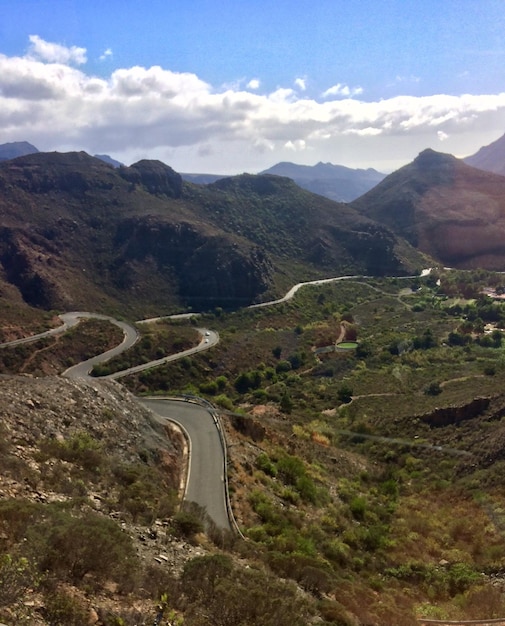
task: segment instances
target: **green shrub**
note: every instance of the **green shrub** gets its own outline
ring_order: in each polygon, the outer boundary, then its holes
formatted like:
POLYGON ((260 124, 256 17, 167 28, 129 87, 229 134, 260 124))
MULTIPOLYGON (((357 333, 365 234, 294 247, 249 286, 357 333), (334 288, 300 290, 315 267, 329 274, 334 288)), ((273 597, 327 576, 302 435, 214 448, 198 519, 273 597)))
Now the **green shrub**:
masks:
POLYGON ((28 529, 42 514, 42 510, 41 505, 25 500, 19 499, 10 499, 0 503, 0 519, 3 523, 2 528, 8 539, 13 542, 21 541, 25 536, 28 529))
POLYGON ((420 586, 423 590, 433 597, 438 598, 448 598, 464 592, 473 584, 477 582, 481 579, 481 575, 475 571, 472 567, 464 563, 455 563, 447 568, 431 564, 416 562, 409 562, 395 568, 386 569, 386 575, 420 586))
POLYGON ((289 372, 292 368, 291 363, 287 360, 282 360, 277 363, 277 364, 275 369, 277 374, 281 373, 289 372))
POLYGON ((279 581, 261 570, 238 568, 234 567, 228 558, 217 555, 212 557, 201 557, 188 563, 182 576, 185 604, 185 618, 190 623, 202 623, 200 616, 205 613, 205 623, 223 626, 230 626, 260 624, 264 626, 304 626, 311 621, 312 613, 306 600, 301 597, 295 587, 279 581))
POLYGON ((205 521, 206 515, 204 510, 194 503, 189 502, 185 502, 182 509, 174 516, 174 524, 177 531, 182 535, 186 537, 191 538, 197 534, 203 532, 205 528, 205 521))
POLYGON ((41 442, 39 447, 40 451, 39 458, 45 459, 50 458, 57 458, 80 466, 87 471, 95 473, 99 472, 102 466, 106 464, 107 458, 101 448, 101 444, 94 439, 88 432, 79 432, 67 440, 62 442, 55 439, 46 439, 41 442))
POLYGON ((296 482, 296 488, 300 495, 303 500, 314 504, 317 502, 318 496, 318 492, 316 487, 312 479, 309 476, 305 475, 299 478, 296 482))
POLYGON ((218 389, 218 385, 216 381, 209 381, 200 384, 199 387, 200 392, 204 394, 214 395, 217 393, 218 389))
POLYGON ((340 402, 344 404, 350 403, 352 399, 353 391, 353 389, 349 386, 343 383, 337 392, 337 397, 340 402))
POLYGON ((218 394, 213 401, 216 405, 224 409, 229 411, 233 411, 234 406, 232 401, 227 395, 223 394, 218 394))
POLYGON ((260 453, 256 459, 255 464, 257 469, 261 470, 266 474, 273 477, 277 476, 277 468, 270 458, 266 453, 260 453))
POLYGON ((228 383, 228 380, 226 376, 222 375, 216 378, 216 383, 219 390, 221 391, 225 389, 228 383))
POLYGON ((35 590, 39 583, 39 577, 35 565, 24 557, 14 557, 10 554, 5 554, 0 557, 0 607, 5 607, 13 604, 17 601, 22 599, 27 590, 35 590))
POLYGON ((293 408, 294 404, 288 392, 286 391, 282 396, 280 403, 280 408, 283 413, 290 414, 293 408))
POLYGON ((80 626, 89 623, 89 609, 79 600, 74 596, 69 593, 60 590, 56 590, 46 594, 45 601, 44 614, 46 619, 50 624, 70 626, 80 626))
POLYGON ((362 497, 357 496, 353 498, 349 504, 349 508, 354 518, 361 521, 364 519, 367 507, 366 500, 362 497))
POLYGON ((29 538, 35 544, 40 542, 41 570, 48 571, 74 583, 79 583, 88 574, 101 581, 111 579, 122 584, 129 584, 138 566, 137 559, 130 537, 124 533, 116 522, 91 512, 81 516, 73 516, 67 513, 55 514, 48 520, 32 529, 29 538))
POLYGON ((305 476, 305 467, 303 462, 299 457, 288 455, 282 455, 277 462, 277 467, 280 477, 288 484, 295 485, 300 478, 305 476))

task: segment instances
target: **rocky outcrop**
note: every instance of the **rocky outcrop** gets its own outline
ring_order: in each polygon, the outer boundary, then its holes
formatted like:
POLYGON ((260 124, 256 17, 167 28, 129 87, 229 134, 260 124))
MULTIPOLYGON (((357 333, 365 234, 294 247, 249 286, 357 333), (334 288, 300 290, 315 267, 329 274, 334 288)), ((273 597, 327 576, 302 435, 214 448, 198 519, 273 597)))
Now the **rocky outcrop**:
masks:
POLYGON ((68 304, 63 291, 53 278, 51 274, 51 265, 46 261, 51 255, 58 256, 57 248, 34 233, 27 234, 23 232, 8 228, 0 228, 0 265, 3 276, 10 284, 16 287, 24 301, 34 307, 47 308, 65 308, 68 304))
POLYGON ((134 185, 141 185, 150 193, 157 195, 163 195, 172 198, 180 198, 182 191, 182 177, 171 168, 160 161, 152 160, 142 160, 129 167, 120 167, 118 171, 123 178, 134 185))
POLYGON ((472 419, 477 417, 487 410, 490 404, 490 398, 485 397, 477 398, 466 404, 458 406, 437 408, 431 412, 418 417, 424 422, 435 428, 458 424, 464 421, 472 419))
POLYGON ((255 442, 262 442, 266 435, 266 429, 256 420, 248 416, 242 416, 238 414, 234 414, 229 416, 230 423, 236 431, 248 437, 255 442))
POLYGON ((257 246, 240 246, 226 238, 218 236, 206 240, 204 244, 195 250, 181 269, 180 279, 181 295, 195 307, 208 309, 210 305, 226 308, 249 305, 269 287, 273 271, 272 264, 263 250, 257 246))

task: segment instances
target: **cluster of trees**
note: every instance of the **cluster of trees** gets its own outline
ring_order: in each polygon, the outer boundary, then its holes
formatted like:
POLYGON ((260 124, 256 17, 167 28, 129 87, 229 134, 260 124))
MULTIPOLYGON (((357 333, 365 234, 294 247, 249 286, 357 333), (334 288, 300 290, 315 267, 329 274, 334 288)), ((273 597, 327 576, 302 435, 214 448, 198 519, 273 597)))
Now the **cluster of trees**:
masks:
POLYGON ((238 394, 242 394, 259 389, 264 381, 272 384, 278 381, 280 376, 293 370, 297 370, 305 364, 307 360, 307 355, 305 351, 298 351, 291 355, 285 359, 280 359, 282 349, 279 347, 275 347, 272 352, 279 359, 274 367, 266 367, 263 365, 259 368, 240 373, 234 380, 233 385, 238 394))
POLYGON ((493 288, 498 293, 505 293, 505 278, 502 274, 482 269, 470 272, 466 271, 450 271, 439 273, 433 271, 429 278, 430 286, 439 287, 439 292, 451 297, 461 297, 469 299, 478 298, 482 296, 482 292, 484 288, 489 287, 493 288))
POLYGON ((395 338, 390 344, 388 350, 393 355, 398 355, 413 350, 425 350, 436 347, 439 345, 438 339, 434 335, 431 329, 427 328, 422 335, 416 336, 412 338, 395 338))

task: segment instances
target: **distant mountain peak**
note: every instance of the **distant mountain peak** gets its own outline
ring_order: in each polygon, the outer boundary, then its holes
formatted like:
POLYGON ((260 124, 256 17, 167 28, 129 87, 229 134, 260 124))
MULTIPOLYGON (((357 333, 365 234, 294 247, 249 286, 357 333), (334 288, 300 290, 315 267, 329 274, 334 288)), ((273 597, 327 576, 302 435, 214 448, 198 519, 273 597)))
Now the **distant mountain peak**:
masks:
POLYGON ((319 161, 315 166, 301 165, 285 161, 279 163, 264 171, 259 174, 269 174, 291 178, 296 184, 305 189, 339 202, 350 202, 368 191, 384 179, 385 175, 371 168, 366 170, 350 168, 342 165, 335 165, 329 162, 319 161))
POLYGON ((413 163, 418 166, 425 167, 434 167, 451 163, 456 163, 457 159, 453 155, 446 153, 442 153, 434 150, 430 148, 428 148, 419 153, 419 155, 414 159, 413 163))
POLYGON ((37 153, 40 151, 37 148, 28 142, 24 141, 18 142, 12 142, 8 143, 0 144, 0 160, 7 160, 21 156, 37 153))

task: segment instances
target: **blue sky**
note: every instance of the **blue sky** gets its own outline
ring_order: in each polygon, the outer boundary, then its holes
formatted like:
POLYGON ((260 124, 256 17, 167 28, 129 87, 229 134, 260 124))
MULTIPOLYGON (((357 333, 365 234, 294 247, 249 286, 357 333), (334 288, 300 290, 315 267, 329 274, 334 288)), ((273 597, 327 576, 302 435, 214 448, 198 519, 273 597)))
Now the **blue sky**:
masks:
POLYGON ((44 150, 83 149, 91 153, 107 153, 128 164, 141 158, 159 158, 179 171, 230 173, 262 170, 283 159, 308 164, 323 161, 390 171, 411 160, 426 146, 465 157, 505 133, 505 3, 501 0, 355 0, 279 0, 273 3, 262 0, 0 0, 0 142, 27 140, 44 150))

